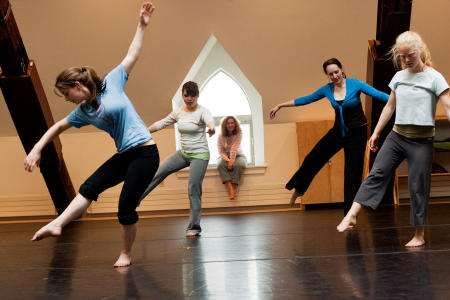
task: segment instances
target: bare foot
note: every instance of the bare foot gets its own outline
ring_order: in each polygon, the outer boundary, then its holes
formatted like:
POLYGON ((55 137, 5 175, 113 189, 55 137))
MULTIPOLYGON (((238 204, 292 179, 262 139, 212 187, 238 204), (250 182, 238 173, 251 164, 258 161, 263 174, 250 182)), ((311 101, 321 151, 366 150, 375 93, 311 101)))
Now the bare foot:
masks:
POLYGON ((416 235, 404 246, 407 247, 419 247, 424 245, 425 244, 425 240, 424 240, 423 236, 416 236, 416 235))
POLYGON ((232 185, 231 181, 227 181, 225 184, 226 184, 229 194, 229 198, 230 200, 234 200, 235 198, 235 188, 233 184, 232 185))
POLYGON ((186 237, 198 237, 200 235, 199 232, 187 232, 186 235, 186 237))
POLYGON ((52 237, 56 237, 61 235, 62 229, 61 227, 51 223, 49 223, 37 231, 32 238, 31 241, 38 241, 45 238, 52 236, 52 237))
POLYGON ((130 266, 131 264, 131 256, 129 254, 122 252, 121 253, 118 259, 114 264, 114 267, 123 267, 130 266))
POLYGON ((294 191, 290 199, 290 203, 289 203, 291 207, 294 207, 296 201, 298 197, 302 196, 302 194, 301 194, 294 189, 294 191))
POLYGON ((351 215, 343 218, 341 222, 337 227, 337 230, 340 232, 344 232, 344 231, 353 229, 356 224, 356 217, 351 215))
POLYGON ((233 188, 229 190, 229 198, 230 200, 234 200, 235 198, 235 191, 233 188))

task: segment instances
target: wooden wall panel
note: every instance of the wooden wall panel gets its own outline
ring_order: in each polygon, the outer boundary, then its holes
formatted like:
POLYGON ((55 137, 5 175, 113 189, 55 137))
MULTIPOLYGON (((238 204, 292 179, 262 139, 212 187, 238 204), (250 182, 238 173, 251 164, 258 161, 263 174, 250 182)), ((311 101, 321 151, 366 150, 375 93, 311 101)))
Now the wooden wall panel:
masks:
MULTIPOLYGON (((344 154, 342 149, 335 156, 330 159, 316 176, 307 191, 302 197, 302 204, 326 203, 335 202, 343 202, 343 186, 344 154)), ((333 126, 335 120, 325 120, 321 121, 313 121, 297 122, 297 133, 299 160, 299 166, 301 165, 304 159, 316 144, 333 126)))

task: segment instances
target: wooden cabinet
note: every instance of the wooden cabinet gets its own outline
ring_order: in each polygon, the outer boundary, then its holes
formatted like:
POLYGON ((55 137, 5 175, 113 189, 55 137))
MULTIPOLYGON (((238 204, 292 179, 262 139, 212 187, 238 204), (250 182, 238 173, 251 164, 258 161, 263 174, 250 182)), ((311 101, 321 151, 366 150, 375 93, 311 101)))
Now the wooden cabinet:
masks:
MULTIPOLYGON (((330 159, 316 176, 305 194, 301 198, 301 204, 327 203, 340 202, 344 202, 344 153, 341 149, 335 156, 330 159)), ((334 123, 334 120, 323 120, 319 121, 305 121, 297 123, 297 136, 299 160, 300 166, 306 156, 316 144, 332 127, 334 123)))

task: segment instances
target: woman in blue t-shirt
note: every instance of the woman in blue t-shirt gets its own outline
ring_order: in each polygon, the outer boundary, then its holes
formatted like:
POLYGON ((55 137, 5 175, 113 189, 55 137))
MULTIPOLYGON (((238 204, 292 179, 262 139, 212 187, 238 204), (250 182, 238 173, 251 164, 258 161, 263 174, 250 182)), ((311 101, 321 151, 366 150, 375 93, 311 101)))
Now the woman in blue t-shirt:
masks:
POLYGON ((367 136, 367 122, 362 107, 360 96, 361 92, 370 96, 386 102, 390 96, 358 80, 347 78, 339 60, 335 58, 331 58, 323 63, 323 70, 331 82, 323 86, 312 94, 279 104, 271 109, 269 117, 273 119, 278 110, 283 107, 302 106, 327 97, 335 111, 335 124, 329 131, 315 146, 305 158, 301 166, 286 185, 287 190, 294 190, 289 204, 294 205, 297 198, 305 193, 313 179, 328 160, 344 147, 345 159, 344 184, 344 215, 350 209, 354 197, 361 183, 367 136))
POLYGON ((131 250, 136 235, 138 216, 136 208, 141 195, 152 179, 159 165, 159 156, 157 147, 144 123, 136 112, 131 102, 124 91, 124 87, 130 73, 140 54, 143 42, 144 34, 154 9, 151 3, 146 2, 141 6, 139 22, 136 33, 127 54, 120 64, 104 77, 103 81, 91 67, 70 68, 60 73, 55 84, 55 92, 66 100, 79 106, 66 117, 53 125, 36 144, 25 159, 25 169, 30 172, 39 164, 41 153, 45 146, 61 133, 73 126, 78 128, 90 124, 109 133, 114 140, 118 152, 97 169, 81 186, 78 194, 60 216, 37 231, 31 240, 36 241, 51 236, 60 236, 63 227, 76 218, 80 217, 85 210, 89 207, 92 201, 96 201, 101 192, 124 181, 119 200, 118 219, 123 228, 123 242, 121 252, 114 266, 119 267, 131 265, 131 250))

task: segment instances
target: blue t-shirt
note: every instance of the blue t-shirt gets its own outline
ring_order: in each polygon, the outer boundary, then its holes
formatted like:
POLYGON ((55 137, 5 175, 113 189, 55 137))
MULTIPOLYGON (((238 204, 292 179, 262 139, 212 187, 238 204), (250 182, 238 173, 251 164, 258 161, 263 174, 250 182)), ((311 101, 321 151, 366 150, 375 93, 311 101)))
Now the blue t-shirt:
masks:
POLYGON ((406 69, 400 71, 395 74, 389 85, 390 88, 395 92, 396 98, 396 109, 395 124, 402 125, 435 126, 436 105, 442 92, 448 89, 449 86, 444 77, 437 71, 431 67, 427 67, 424 71, 417 73, 411 73, 406 69))
POLYGON ((95 110, 88 101, 81 104, 66 117, 67 122, 76 128, 91 124, 100 129, 108 132, 115 142, 116 148, 119 153, 146 142, 152 139, 151 135, 145 124, 138 115, 133 105, 123 90, 128 77, 122 64, 120 64, 104 77, 104 83, 106 83, 106 89, 102 95, 97 99, 99 107, 95 110))
POLYGON ((389 98, 389 95, 376 89, 369 85, 356 79, 348 78, 346 81, 346 94, 344 99, 338 103, 334 97, 334 83, 329 83, 323 86, 313 93, 309 95, 295 99, 293 103, 297 106, 305 105, 319 100, 325 97, 327 98, 334 109, 339 111, 340 121, 342 128, 342 134, 345 135, 345 131, 348 130, 344 122, 343 110, 356 107, 361 104, 360 94, 362 92, 374 98, 387 102, 389 98))

